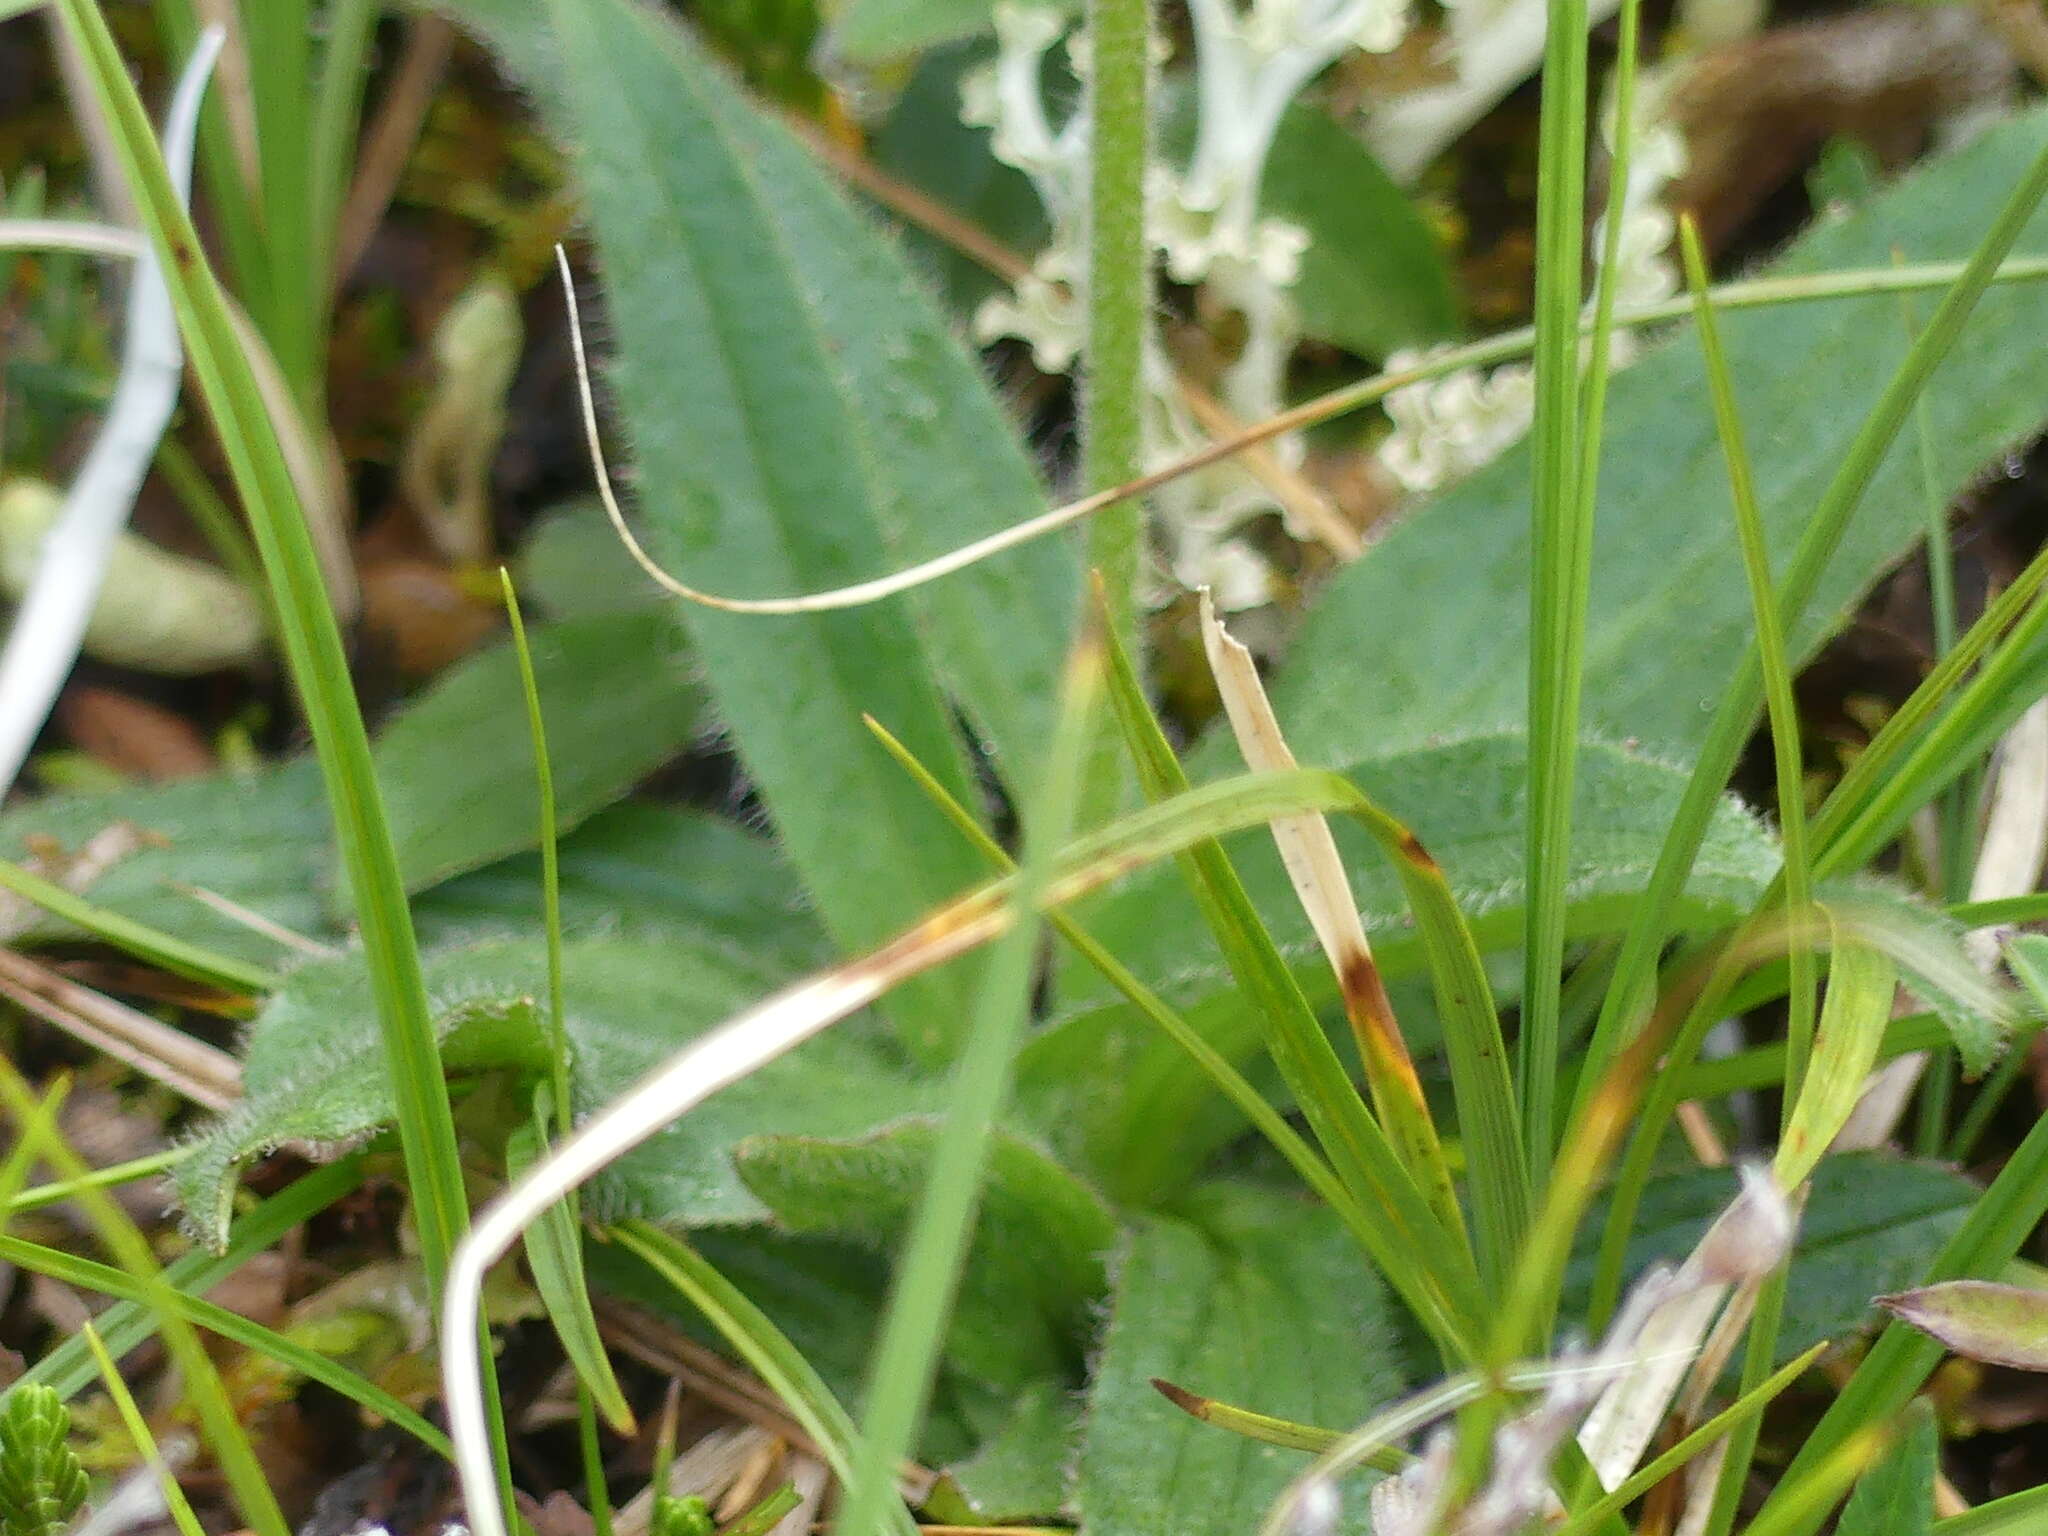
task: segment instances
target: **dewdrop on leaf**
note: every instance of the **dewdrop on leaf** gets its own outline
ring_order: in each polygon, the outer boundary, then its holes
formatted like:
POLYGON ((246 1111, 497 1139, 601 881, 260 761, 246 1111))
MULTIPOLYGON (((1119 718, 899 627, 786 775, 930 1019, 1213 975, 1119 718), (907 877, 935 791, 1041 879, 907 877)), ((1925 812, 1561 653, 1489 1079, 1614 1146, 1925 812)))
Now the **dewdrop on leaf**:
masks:
MULTIPOLYGON (((82 649, 99 660, 161 675, 188 676, 244 665, 262 653, 265 635, 264 613, 255 598, 218 567, 164 550, 132 532, 116 536, 97 602, 85 632, 82 649)), ((0 488, 0 589, 19 602, 35 578, 41 545, 63 508, 62 496, 44 483, 23 479, 0 488)))

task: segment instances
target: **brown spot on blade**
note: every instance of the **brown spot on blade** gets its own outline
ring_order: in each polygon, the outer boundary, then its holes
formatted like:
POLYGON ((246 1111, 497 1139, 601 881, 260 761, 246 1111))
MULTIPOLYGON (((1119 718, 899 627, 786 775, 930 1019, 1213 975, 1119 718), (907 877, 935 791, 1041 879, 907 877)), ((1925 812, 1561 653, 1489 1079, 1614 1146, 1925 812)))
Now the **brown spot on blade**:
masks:
POLYGON ((1404 827, 1401 830, 1400 845, 1402 856, 1415 866, 1433 875, 1441 875, 1440 867, 1426 848, 1413 832, 1404 827))
POLYGON ((1150 1378, 1151 1385, 1177 1407, 1197 1419, 1208 1421, 1210 1414, 1211 1400, 1192 1393, 1173 1383, 1160 1378, 1150 1378))
POLYGON ((1370 953, 1359 949, 1345 956, 1339 976, 1344 1005, 1362 1050, 1368 1053, 1367 1061, 1377 1061, 1395 1069, 1419 1101, 1421 1095, 1419 1082, 1415 1081, 1411 1060, 1377 965, 1370 953))

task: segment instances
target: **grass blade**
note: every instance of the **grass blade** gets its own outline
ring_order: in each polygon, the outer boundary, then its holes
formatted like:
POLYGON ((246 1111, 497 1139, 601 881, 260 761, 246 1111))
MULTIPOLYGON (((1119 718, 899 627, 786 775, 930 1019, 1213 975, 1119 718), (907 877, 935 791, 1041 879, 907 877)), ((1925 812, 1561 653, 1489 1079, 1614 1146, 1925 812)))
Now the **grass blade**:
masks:
POLYGON ((104 17, 92 0, 55 0, 86 59, 148 233, 158 251, 190 360, 259 546, 291 671, 314 739, 371 971, 424 1264, 437 1293, 445 1279, 450 1251, 468 1221, 453 1120, 420 974, 416 943, 342 643, 297 495, 220 287, 173 187, 142 107, 104 17))
POLYGON ((1535 409, 1532 430, 1531 569, 1529 602, 1527 898, 1519 1069, 1525 1155, 1530 1168, 1547 1168, 1553 1146, 1565 907, 1592 542, 1593 497, 1581 494, 1581 435, 1593 422, 1581 421, 1579 338, 1587 109, 1586 0, 1548 0, 1538 142, 1535 302, 1535 409))
MULTIPOLYGON (((615 1232, 620 1245, 640 1258, 698 1309, 782 1401, 842 1482, 851 1479, 860 1436, 850 1416, 788 1338, 720 1273, 680 1238, 644 1222, 628 1221, 615 1232)), ((898 1536, 910 1536, 916 1529, 901 1503, 884 1510, 884 1517, 898 1536)))
MULTIPOLYGON (((341 1395, 408 1433, 439 1457, 452 1453, 447 1438, 424 1418, 380 1386, 289 1337, 195 1295, 167 1284, 162 1292, 179 1318, 253 1352, 262 1354, 341 1395)), ((123 1270, 81 1258, 64 1251, 0 1235, 0 1259, 75 1287, 149 1306, 153 1290, 123 1270)))
MULTIPOLYGON (((1207 839, 1190 848, 1182 862, 1189 887, 1237 982, 1251 998, 1265 1024, 1266 1044, 1336 1171, 1360 1206, 1376 1217, 1367 1250, 1450 1360, 1471 1360, 1484 1310, 1475 1264, 1462 1221, 1447 1228, 1439 1221, 1380 1126, 1366 1111, 1300 988, 1219 843, 1207 839)), ((1130 657, 1110 635, 1110 695, 1144 794, 1159 804, 1188 791, 1188 780, 1147 703, 1130 657)))
MULTIPOLYGON (((1802 1486, 1824 1477, 1833 1459, 1897 1415, 1943 1357, 1943 1345, 1896 1320, 1889 1324, 1812 1431, 1758 1517, 1775 1519, 1784 1536, 1808 1536, 1821 1525, 1827 1506, 1810 1508, 1802 1486)), ((2016 1254, 2048 1212, 2048 1115, 2037 1120, 1922 1279, 1922 1284, 1995 1275, 2016 1254)), ((2048 997, 2036 997, 2037 1004, 2048 1008, 2048 997)))
MULTIPOLYGON (((1789 631, 1802 619, 1836 542, 1934 370, 1953 345, 1973 308, 2048 190, 2048 150, 2037 155, 1873 407, 1805 527, 1778 594, 1781 624, 1789 631)), ((1724 694, 1701 747, 1692 778, 1617 959, 1616 974, 1591 1041, 1580 1093, 1581 1102, 1629 1033, 1653 981, 1657 956, 1668 934, 1672 909, 1696 854, 1709 815, 1747 737, 1761 690, 1761 670, 1754 646, 1724 694)))
MULTIPOLYGON (((362 1179, 361 1158, 351 1157, 317 1169, 265 1201, 235 1224, 228 1244, 218 1255, 194 1250, 164 1267, 163 1281, 175 1294, 202 1295, 285 1234, 358 1187, 362 1179)), ((20 1381, 47 1384, 68 1400, 95 1379, 95 1369, 82 1340, 73 1337, 37 1361, 20 1381)), ((154 1334, 157 1320, 143 1300, 119 1303, 94 1319, 104 1341, 117 1358, 125 1355, 154 1334)), ((67 1198, 78 1191, 78 1182, 66 1180, 67 1198)))
MULTIPOLYGON (((1031 985, 1039 938, 1039 923, 1019 920, 990 956, 916 1215, 897 1267, 895 1285, 872 1361, 863 1441, 856 1449, 854 1476, 835 1529, 860 1534, 880 1529, 897 1498, 892 1469, 911 1452, 921 1424, 979 1204, 981 1182, 996 1121, 1007 1099, 1014 1060, 1030 1015, 1031 985)), ((1074 649, 1058 721, 1026 819, 1024 856, 1014 879, 1015 902, 1029 912, 1049 890, 1056 858, 1077 812, 1090 745, 1094 741, 1104 662, 1101 640, 1085 631, 1074 649)))
MULTIPOLYGON (((503 1506, 490 1489, 494 1474, 479 1336, 483 1276, 544 1210, 687 1110, 914 977, 1007 933, 1020 919, 1014 879, 988 884, 931 913, 878 950, 784 988, 701 1035, 642 1077, 490 1204, 457 1250, 440 1310, 444 1387, 463 1490, 474 1528, 484 1536, 505 1536, 503 1506)), ((1313 808, 1355 808, 1357 789, 1335 774, 1306 770, 1290 774, 1257 775, 1205 787, 1083 837, 1061 854, 1045 885, 1042 904, 1061 906, 1137 868, 1219 834, 1313 808)))
MULTIPOLYGON (((1052 925, 1114 988, 1186 1053, 1230 1101, 1370 1249, 1374 1240, 1372 1220, 1323 1158, 1287 1122, 1246 1078, 1181 1015, 1172 1009, 1067 913, 1055 910, 1048 915, 1052 925)), ((1017 867, 1001 847, 908 749, 876 722, 868 723, 882 744, 959 831, 996 870, 1007 875, 1017 867)))
MULTIPOLYGON (((290 1529, 204 1345, 181 1309, 179 1294, 167 1283, 145 1236, 124 1209, 104 1190, 93 1187, 81 1189, 79 1200, 97 1233, 116 1258, 138 1294, 154 1312, 190 1405, 242 1512, 256 1536, 289 1536, 290 1529)), ((37 1123, 41 1105, 12 1063, 0 1058, 0 1098, 18 1129, 37 1123)), ((60 1135, 45 1139, 43 1158, 62 1176, 78 1180, 90 1171, 60 1135)))
POLYGON ((181 976, 258 996, 277 989, 279 978, 271 972, 231 957, 213 952, 115 912, 98 907, 73 892, 10 861, 0 860, 0 886, 31 902, 60 919, 144 961, 181 976))

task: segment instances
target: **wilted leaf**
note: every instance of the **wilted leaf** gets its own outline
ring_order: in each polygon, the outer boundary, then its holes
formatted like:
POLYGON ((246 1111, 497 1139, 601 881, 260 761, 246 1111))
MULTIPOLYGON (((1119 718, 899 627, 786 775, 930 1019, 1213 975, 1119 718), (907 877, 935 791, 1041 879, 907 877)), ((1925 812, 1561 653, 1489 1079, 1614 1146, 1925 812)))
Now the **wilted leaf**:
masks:
POLYGON ((2048 1292, 2017 1286, 1974 1280, 1954 1280, 1875 1298, 1877 1304, 1936 1339, 1953 1352, 1986 1363, 2033 1371, 2048 1371, 2048 1292))

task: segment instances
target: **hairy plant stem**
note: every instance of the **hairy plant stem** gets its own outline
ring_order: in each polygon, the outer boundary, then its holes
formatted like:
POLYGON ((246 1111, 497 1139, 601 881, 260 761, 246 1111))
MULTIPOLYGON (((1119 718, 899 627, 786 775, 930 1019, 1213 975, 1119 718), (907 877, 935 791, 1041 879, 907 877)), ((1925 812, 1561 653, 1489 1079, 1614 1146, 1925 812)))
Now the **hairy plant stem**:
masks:
MULTIPOLYGON (((1150 324, 1150 256, 1145 225, 1144 180, 1150 145, 1151 0, 1089 0, 1091 168, 1089 211, 1088 337, 1081 407, 1083 477, 1088 490, 1097 491, 1135 479, 1143 469, 1143 361, 1150 324)), ((1143 538, 1143 504, 1133 497, 1105 510, 1089 529, 1088 560, 1102 575, 1113 625, 1128 645, 1134 637, 1136 593, 1143 538)))

